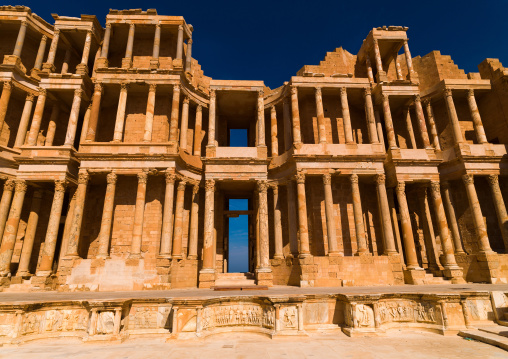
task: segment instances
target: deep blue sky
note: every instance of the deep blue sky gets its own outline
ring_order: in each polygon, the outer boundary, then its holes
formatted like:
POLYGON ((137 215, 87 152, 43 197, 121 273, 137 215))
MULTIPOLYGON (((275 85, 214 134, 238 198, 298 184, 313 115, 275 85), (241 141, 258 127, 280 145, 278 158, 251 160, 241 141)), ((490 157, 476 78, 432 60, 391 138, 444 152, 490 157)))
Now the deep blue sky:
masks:
POLYGON ((318 64, 327 52, 341 46, 355 55, 371 28, 386 25, 400 25, 409 27, 409 45, 413 56, 426 54, 433 50, 439 50, 444 54, 451 55, 456 64, 467 72, 477 72, 477 65, 487 57, 499 58, 508 67, 508 22, 506 18, 508 0, 477 1, 465 0, 388 1, 384 0, 371 1, 361 0, 305 1, 301 0, 283 1, 228 1, 224 0, 204 1, 92 1, 36 1, 23 2, 45 20, 52 22, 51 13, 69 16, 78 16, 82 14, 95 14, 103 25, 109 9, 156 8, 159 14, 184 16, 187 22, 194 26, 193 57, 197 58, 206 75, 219 79, 264 80, 267 86, 275 88, 287 81, 305 64, 318 64))

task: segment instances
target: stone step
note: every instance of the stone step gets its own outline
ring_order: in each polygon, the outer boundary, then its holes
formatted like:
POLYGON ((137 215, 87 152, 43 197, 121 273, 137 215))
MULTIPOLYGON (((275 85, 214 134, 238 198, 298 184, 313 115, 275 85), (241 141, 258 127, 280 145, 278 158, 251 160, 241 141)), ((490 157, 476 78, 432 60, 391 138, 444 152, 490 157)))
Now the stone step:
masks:
POLYGON ((493 325, 491 326, 486 326, 478 327, 478 330, 482 331, 487 333, 494 334, 508 338, 508 328, 504 326, 498 325, 493 325))
POLYGON ((217 279, 224 279, 233 280, 239 279, 237 280, 250 279, 254 279, 254 275, 251 273, 218 273, 217 275, 217 279))
POLYGON ((459 332, 458 335, 462 337, 474 339, 490 345, 496 346, 505 350, 508 351, 508 338, 495 334, 490 333, 476 329, 470 329, 464 330, 459 332))

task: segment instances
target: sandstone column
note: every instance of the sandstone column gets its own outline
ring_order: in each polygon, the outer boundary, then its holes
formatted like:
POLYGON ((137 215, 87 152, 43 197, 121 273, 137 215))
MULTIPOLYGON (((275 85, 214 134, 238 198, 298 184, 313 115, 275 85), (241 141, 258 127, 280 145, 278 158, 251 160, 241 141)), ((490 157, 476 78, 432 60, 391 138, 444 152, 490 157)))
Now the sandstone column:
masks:
POLYGON ((295 144, 300 144, 302 141, 301 136, 300 121, 298 101, 298 89, 296 86, 292 86, 291 89, 291 98, 292 110, 292 114, 293 126, 292 124, 293 132, 293 140, 295 144))
POLYGON ((413 67, 412 64, 412 60, 408 45, 408 41, 406 40, 404 40, 404 51, 406 59, 407 69, 408 67, 408 79, 411 80, 413 79, 414 75, 413 67))
POLYGON ((209 120, 208 139, 208 146, 215 146, 215 123, 216 113, 215 115, 216 109, 216 91, 213 89, 210 90, 209 120))
POLYGON ((487 233, 486 228, 481 209, 474 184, 474 176, 470 174, 466 174, 462 176, 466 189, 470 207, 473 215, 473 219, 479 242, 480 251, 486 253, 492 253, 487 233))
POLYGON ((378 73, 378 80, 381 78, 379 77, 385 74, 385 73, 382 62, 381 55, 379 47, 378 40, 377 39, 373 39, 373 47, 375 56, 377 73, 378 73))
POLYGON ((189 72, 191 71, 192 57, 192 48, 193 40, 191 39, 190 38, 187 42, 186 62, 185 67, 185 72, 189 72))
POLYGON ((203 264, 201 272, 206 273, 215 273, 215 255, 214 251, 215 247, 214 224, 214 202, 215 180, 211 179, 207 179, 205 186, 205 205, 204 232, 203 259, 203 264))
POLYGON ((153 124, 154 114, 155 102, 156 88, 156 84, 149 84, 149 90, 147 104, 145 120, 145 126, 144 131, 143 142, 147 143, 151 142, 152 138, 153 124))
POLYGON ((322 95, 322 90, 320 87, 316 87, 315 90, 316 112, 317 119, 318 125, 318 131, 319 143, 327 143, 326 133, 326 129, 324 113, 322 95))
POLYGON ((283 250, 283 237, 282 232, 281 211, 278 184, 272 184, 273 195, 274 215, 274 259, 284 259, 283 250))
POLYGON ((159 54, 160 50, 161 32, 161 26, 158 22, 155 26, 155 30, 153 47, 152 58, 150 62, 150 68, 155 69, 159 67, 159 54))
POLYGON ((126 48, 125 57, 122 62, 122 67, 125 68, 131 68, 132 66, 132 61, 133 45, 135 33, 135 24, 130 22, 129 27, 128 38, 126 48))
POLYGON ((382 223, 384 243, 384 254, 387 255, 397 254, 393 235, 393 231, 391 223, 389 204, 388 201, 385 184, 385 174, 378 174, 375 178, 376 184, 377 194, 382 223))
POLYGON ((366 59, 365 62, 366 60, 367 75, 370 83, 372 84, 374 83, 374 79, 373 74, 371 62, 367 53, 366 59))
POLYGON ((189 98, 188 96, 184 96, 184 98, 182 108, 181 122, 180 139, 180 148, 184 151, 188 150, 187 149, 187 136, 188 128, 189 106, 189 98))
POLYGON ((440 185, 438 181, 431 181, 431 192, 436 213, 438 221, 439 230, 441 239, 441 243, 444 256, 444 267, 448 269, 457 269, 458 267, 455 259, 453 246, 452 243, 444 209, 440 192, 440 185))
POLYGON ((266 146, 265 136, 265 128, 264 105, 264 97, 263 99, 264 94, 263 90, 259 90, 258 92, 257 109, 257 122, 258 140, 257 145, 258 147, 262 147, 266 146))
POLYGON ((417 114, 418 125, 423 144, 425 148, 430 148, 430 142, 426 124, 422 106, 421 101, 420 95, 417 93, 414 97, 416 116, 417 114))
POLYGON ((378 110, 374 110, 374 116, 376 125, 377 135, 380 143, 385 147, 385 143, 383 133, 383 127, 381 122, 380 115, 378 110))
POLYGON ((439 139, 433 113, 430 99, 425 99, 424 102, 426 109, 432 140, 432 143, 435 149, 440 150, 441 150, 439 139))
POLYGON ((20 27, 15 45, 14 51, 13 52, 13 56, 20 57, 21 55, 22 50, 25 38, 27 28, 28 24, 26 20, 22 20, 20 26, 20 27))
POLYGON ((357 174, 352 174, 350 178, 352 190, 352 195, 353 207, 355 226, 355 230, 357 242, 357 255, 361 255, 366 254, 369 252, 367 244, 365 231, 363 219, 363 215, 359 185, 359 179, 357 174))
POLYGON ((107 176, 107 184, 102 216, 100 231, 99 236, 99 246, 97 256, 99 258, 108 258, 109 256, 110 238, 112 222, 114 210, 115 188, 116 189, 117 176, 115 172, 110 172, 107 176))
POLYGON ((287 190, 288 210, 288 223, 293 225, 288 226, 289 237, 289 241, 291 254, 295 257, 298 253, 299 249, 298 245, 297 230, 297 216, 296 212, 297 208, 297 200, 295 196, 296 191, 294 181, 289 178, 286 189, 287 190))
POLYGON ((401 69, 400 65, 398 61, 398 51, 395 51, 393 57, 394 63, 395 63, 397 79, 398 80, 400 81, 404 79, 403 78, 401 69))
POLYGON ((54 35, 51 42, 49 51, 46 63, 44 64, 43 65, 43 69, 48 70, 52 73, 55 69, 54 62, 57 50, 60 32, 59 28, 54 30, 54 35))
POLYGON ((178 141, 178 125, 179 113, 180 91, 180 86, 177 84, 173 86, 173 91, 172 104, 170 122, 170 130, 169 141, 178 141))
MULTIPOLYGON (((353 137, 352 134, 352 129, 348 101, 347 94, 347 90, 345 87, 341 87, 340 89, 341 105, 341 109, 343 118, 345 137, 346 143, 354 143, 353 137)), ((370 134, 370 130, 369 128, 369 132, 370 134)))
POLYGON ((477 138, 479 144, 488 143, 485 133, 482 121, 479 112, 476 102, 473 89, 469 89, 467 97, 468 97, 468 102, 477 138))
POLYGON ((391 148, 395 148, 397 147, 396 140, 392 118, 390 108, 389 98, 388 94, 382 94, 385 127, 387 135, 388 145, 391 148))
POLYGON ((496 210, 498 221, 502 235, 505 248, 505 252, 508 252, 508 216, 504 200, 501 191, 499 184, 499 180, 497 175, 489 175, 488 179, 492 194, 496 210))
POLYGON ((53 105, 51 114, 46 135, 45 144, 43 145, 48 146, 52 146, 53 144, 54 138, 56 131, 56 124, 58 120, 60 110, 59 105, 58 103, 54 103, 53 105))
POLYGON ((278 133, 277 124, 276 111, 275 106, 271 106, 270 110, 271 118, 271 137, 272 157, 274 157, 278 156, 278 139, 277 137, 278 133))
POLYGON ((15 180, 15 191, 12 202, 2 239, 0 250, 0 276, 4 277, 9 276, 12 257, 17 234, 22 208, 27 187, 26 182, 19 180, 15 180))
POLYGON ((448 214, 448 222, 451 228, 452 236, 454 244, 455 250, 455 254, 459 254, 464 253, 464 250, 461 242, 460 235, 455 213, 454 207, 451 201, 450 190, 448 182, 442 182, 442 196, 446 210, 448 214))
POLYGON ((175 213, 175 218, 173 246, 173 258, 178 259, 183 258, 182 252, 183 230, 183 219, 184 203, 186 184, 186 180, 181 180, 177 188, 176 202, 175 213))
POLYGON ((43 59, 46 47, 47 40, 47 36, 45 35, 43 35, 40 43, 36 57, 35 63, 34 65, 34 69, 41 70, 42 66, 43 59))
POLYGON ((196 109, 196 116, 195 121, 194 136, 193 147, 194 147, 193 151, 195 156, 201 157, 201 149, 202 133, 201 135, 202 129, 202 106, 198 105, 196 109))
POLYGON ((141 249, 142 243, 143 225, 145 202, 146 191, 147 177, 147 171, 143 171, 137 174, 138 182, 136 200, 133 227, 131 248, 131 252, 128 258, 141 258, 141 249))
POLYGON ((75 204, 73 212, 73 216, 69 232, 69 238, 68 240, 66 256, 71 257, 77 257, 79 256, 78 252, 83 215, 88 181, 89 181, 89 175, 87 171, 82 169, 79 173, 78 182, 78 186, 75 195, 75 204))
POLYGON ((376 125, 374 109, 372 100, 372 96, 370 87, 363 89, 364 100, 365 102, 365 112, 366 116, 369 139, 371 144, 379 143, 379 140, 376 125))
POLYGON ((118 105, 114 133, 113 142, 121 142, 123 137, 125 117, 126 106, 128 93, 128 83, 122 82, 120 92, 118 105))
POLYGON ((10 207, 14 189, 15 189, 15 181, 12 179, 7 179, 4 183, 2 196, 0 202, 0 237, 3 236, 4 231, 6 222, 10 207))
POLYGON ((411 220, 406 197, 405 188, 405 183, 400 181, 399 181, 396 188, 397 199, 399 203, 399 206, 401 222, 404 246, 406 257, 406 268, 409 270, 421 269, 418 262, 411 223, 411 220))
POLYGON ((85 112, 82 125, 82 130, 80 136, 79 143, 80 145, 85 142, 86 136, 87 134, 90 117, 91 107, 92 107, 92 103, 89 103, 89 104, 85 112))
POLYGON ((172 250, 173 228, 173 213, 174 191, 174 186, 176 178, 175 174, 170 172, 165 172, 165 183, 166 183, 164 204, 163 213, 163 219, 161 240, 160 255, 162 257, 170 258, 172 250))
POLYGON ((92 38, 92 31, 88 29, 86 36, 83 50, 82 55, 82 57, 80 65, 78 65, 78 68, 82 68, 83 70, 82 74, 88 74, 88 61, 89 57, 92 38))
POLYGON ((2 129, 5 119, 12 91, 12 87, 13 87, 12 83, 9 81, 7 81, 3 83, 3 90, 0 99, 0 130, 2 129))
POLYGON ((257 182, 259 193, 259 243, 260 265, 257 271, 265 271, 270 269, 269 254, 269 242, 268 219, 268 215, 267 192, 268 186, 266 181, 262 180, 257 182))
POLYGON ((103 43, 101 51, 101 58, 103 58, 107 59, 108 57, 109 48, 111 35, 111 31, 112 25, 111 23, 107 23, 106 26, 103 43))
POLYGON ((463 142, 463 138, 461 129, 459 121, 453 100, 452 93, 452 89, 445 89, 444 94, 447 107, 448 116, 452 125, 453 134, 456 144, 463 142))
POLYGON ((439 257, 439 251, 436 244, 435 234, 430 211, 430 207, 428 201, 427 191, 427 187, 419 187, 417 195, 422 219, 421 220, 425 242, 427 252, 427 256, 429 263, 429 269, 434 270, 440 270, 439 257))
POLYGON ((398 217, 397 210, 395 206, 394 193, 394 188, 387 188, 386 190, 388 199, 388 203, 391 216, 391 222, 395 240, 396 246, 397 251, 401 259, 401 263, 405 266, 405 260, 403 251, 399 225, 398 221, 398 217))
POLYGON ((336 235, 336 231, 334 211, 333 205, 332 182, 332 178, 331 174, 324 174, 323 177, 324 190, 325 204, 325 210, 327 231, 328 245, 328 251, 329 255, 337 255, 341 252, 338 248, 337 240, 336 235))
POLYGON ((178 28, 177 46, 176 59, 182 59, 183 51, 183 25, 179 25, 178 28))
POLYGON ((71 49, 68 47, 66 50, 64 58, 61 69, 61 74, 65 74, 68 73, 69 64, 71 55, 71 49))
POLYGON ((103 85, 99 82, 95 84, 93 97, 91 110, 86 139, 84 140, 87 142, 94 142, 96 139, 96 135, 99 115, 100 109, 101 98, 103 90, 103 85))
POLYGON ((30 130, 27 143, 30 146, 36 146, 43 115, 45 105, 46 97, 46 89, 40 88, 40 92, 37 101, 33 116, 30 130))
POLYGON ((37 189, 33 194, 29 218, 27 224, 25 232, 25 237, 23 241, 23 245, 20 257, 19 264, 16 276, 20 277, 29 275, 29 267, 37 226, 38 224, 39 214, 42 200, 43 190, 37 189))
POLYGON ((46 235, 39 266, 36 272, 37 276, 47 276, 51 274, 57 241, 62 209, 64 197, 67 185, 65 181, 59 180, 55 180, 55 189, 46 235))
POLYGON ((304 258, 310 256, 309 237, 308 233, 307 214, 306 202, 305 183, 305 175, 302 171, 296 174, 297 188, 297 194, 298 218, 300 237, 300 244, 299 257, 304 258))
POLYGON ((24 143, 29 122, 34 100, 34 95, 30 93, 26 97, 25 103, 21 117, 15 141, 14 148, 20 148, 24 143))
POLYGON ((81 102, 81 98, 83 94, 83 90, 77 88, 74 92, 74 96, 72 104, 71 109, 67 131, 65 139, 65 145, 73 146, 75 138, 81 102))
POLYGON ((417 148, 416 141, 413 129, 411 117, 410 112, 410 108, 408 107, 407 106, 404 110, 406 114, 406 124, 407 130, 409 134, 411 144, 411 148, 414 149, 416 149, 417 148))
POLYGON ((197 259, 197 253, 198 253, 197 249, 198 245, 199 217, 199 184, 194 184, 192 194, 193 194, 192 199, 191 213, 190 224, 189 245, 188 250, 188 259, 197 259))
POLYGON ((292 129, 291 122, 291 109, 290 100, 288 96, 285 96, 283 100, 283 114, 284 142, 284 152, 288 150, 292 147, 292 137, 291 133, 292 129))

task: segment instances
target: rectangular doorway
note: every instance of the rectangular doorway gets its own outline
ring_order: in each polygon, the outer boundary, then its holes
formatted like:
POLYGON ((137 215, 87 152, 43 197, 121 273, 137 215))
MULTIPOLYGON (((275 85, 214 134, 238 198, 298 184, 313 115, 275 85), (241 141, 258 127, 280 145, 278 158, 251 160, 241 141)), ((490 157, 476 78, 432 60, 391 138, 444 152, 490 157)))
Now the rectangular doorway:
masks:
MULTIPOLYGON (((240 214, 237 216, 230 216, 228 219, 228 260, 228 273, 242 273, 249 272, 249 216, 246 214, 240 214)), ((248 211, 249 203, 249 199, 229 199, 228 201, 229 211, 248 211)))
POLYGON ((229 129, 229 147, 248 147, 248 130, 246 129, 229 129))

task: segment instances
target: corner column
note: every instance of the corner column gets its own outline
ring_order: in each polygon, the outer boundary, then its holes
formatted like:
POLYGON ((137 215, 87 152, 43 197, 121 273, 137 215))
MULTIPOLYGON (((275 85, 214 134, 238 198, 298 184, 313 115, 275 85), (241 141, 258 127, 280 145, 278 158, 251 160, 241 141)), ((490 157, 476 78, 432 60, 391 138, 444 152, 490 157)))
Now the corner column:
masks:
POLYGON ((79 114, 80 110, 81 100, 83 94, 83 90, 77 88, 74 92, 74 96, 71 108, 66 136, 64 145, 73 146, 75 138, 76 133, 79 114))
POLYGON ((357 255, 361 255, 368 254, 369 252, 366 239, 364 224, 363 219, 363 215, 359 185, 359 178, 357 174, 352 174, 350 178, 352 191, 352 195, 353 207, 355 226, 355 230, 357 242, 357 255))
POLYGON ((183 25, 179 25, 178 27, 177 46, 176 59, 180 59, 181 61, 183 54, 183 25))
POLYGON ((192 191, 192 203, 191 210, 189 242, 188 253, 188 258, 193 260, 197 259, 198 248, 199 214, 199 184, 194 184, 192 191))
POLYGON ((386 77, 386 72, 384 71, 378 41, 377 39, 373 39, 373 47, 375 56, 377 73, 377 78, 378 82, 382 82, 385 81, 386 77))
POLYGON ((486 137, 485 132, 476 102, 473 89, 469 89, 467 97, 468 97, 468 101, 469 107, 475 130, 478 142, 478 143, 482 144, 488 142, 486 137))
POLYGON ((291 86, 291 97, 292 113, 292 117, 293 125, 292 123, 293 133, 293 138, 294 144, 302 144, 301 133, 300 118, 299 114, 298 97, 298 88, 295 86, 291 86))
POLYGON ((110 237, 114 208, 115 191, 116 187, 117 177, 116 173, 110 172, 107 176, 107 184, 103 210, 100 230, 99 237, 99 245, 97 257, 102 258, 109 258, 110 237))
POLYGON ((60 31, 61 30, 58 29, 54 30, 54 35, 51 42, 49 51, 46 63, 43 64, 43 70, 45 70, 49 72, 54 72, 55 70, 54 62, 57 50, 60 32, 60 31))
POLYGON ((413 70, 411 54, 410 53, 408 44, 408 40, 404 40, 404 51, 406 59, 406 62, 408 70, 408 78, 409 80, 413 80, 414 78, 414 70, 413 70))
POLYGON ((152 58, 150 61, 150 69, 158 69, 159 67, 159 56, 160 50, 161 30, 161 26, 158 22, 155 26, 155 30, 153 47, 152 58))
POLYGON ((496 210, 499 225, 502 235, 505 248, 505 252, 508 252, 508 216, 506 208, 504 201, 499 184, 499 179, 497 175, 489 175, 488 180, 491 190, 496 210))
POLYGON ((189 72, 191 71, 192 59, 192 50, 193 40, 191 39, 190 38, 187 42, 186 62, 185 67, 185 72, 189 72))
POLYGON ((14 51, 13 52, 13 56, 20 57, 21 55, 22 50, 25 38, 27 28, 28 24, 26 20, 22 20, 20 26, 20 27, 15 45, 14 51))
POLYGON ((183 257, 182 249, 183 233, 183 221, 184 201, 186 185, 186 181, 183 180, 179 182, 177 189, 176 203, 175 212, 175 224, 173 242, 173 253, 172 257, 175 259, 182 259, 183 257))
POLYGON ((73 217, 70 228, 69 233, 69 237, 67 247, 67 251, 66 256, 71 257, 77 258, 79 256, 78 252, 80 237, 81 228, 85 203, 86 194, 89 177, 88 171, 83 169, 79 171, 78 180, 78 185, 77 189, 75 193, 75 204, 73 213, 73 217))
POLYGON ((163 213, 162 233, 161 237, 160 256, 167 258, 171 258, 172 249, 173 229, 173 213, 174 191, 174 186, 176 178, 175 174, 171 172, 165 172, 165 181, 166 185, 165 190, 165 195, 163 213))
POLYGON ((148 174, 145 170, 137 174, 138 183, 137 187, 137 191, 135 208, 133 228, 132 236, 131 251, 128 258, 141 258, 141 249, 142 243, 143 225, 145 204, 146 190, 147 178, 148 174))
POLYGON ((89 57, 92 38, 92 31, 88 29, 86 36, 83 50, 82 55, 81 64, 77 65, 76 72, 77 74, 86 75, 89 73, 88 66, 88 61, 89 57))
POLYGON ((118 105, 115 124, 113 142, 118 143, 122 141, 123 137, 125 118, 126 105, 128 93, 128 83, 122 82, 120 92, 118 105))
POLYGON ((147 104, 145 120, 145 126, 144 131, 143 142, 147 143, 151 142, 152 138, 153 125, 154 113, 155 104, 156 88, 157 84, 149 84, 149 90, 147 104))
POLYGON ((411 220, 407 203, 406 195, 405 190, 405 182, 398 182, 396 189, 397 199, 399 203, 400 216, 401 220, 402 230, 404 243, 404 247, 406 256, 406 268, 409 270, 416 270, 421 269, 418 262, 411 223, 411 220))
POLYGON ((96 135, 99 116, 100 108, 101 98, 103 91, 103 87, 102 83, 96 83, 94 89, 91 111, 90 112, 90 117, 88 126, 87 135, 85 139, 86 142, 94 142, 96 139, 96 135))
POLYGON ((309 257, 310 255, 309 237, 308 233, 307 212, 306 204, 305 181, 305 175, 302 171, 296 174, 297 188, 297 198, 299 231, 300 233, 300 244, 299 257, 302 258, 309 257))
POLYGON ((101 51, 101 58, 106 60, 105 63, 106 67, 108 66, 107 61, 111 36, 111 32, 112 24, 107 22, 106 26, 103 43, 101 51))
POLYGON ((173 86, 172 106, 171 111, 170 126, 170 130, 169 141, 178 141, 178 128, 179 112, 180 90, 180 86, 177 84, 173 86))
POLYGON ((379 174, 375 176, 376 185, 378 201, 380 210, 382 223, 385 255, 393 255, 397 254, 393 233, 391 222, 390 212, 386 189, 385 184, 385 174, 379 174))
POLYGON ((336 235, 336 228, 335 223, 333 203, 332 185, 332 178, 331 174, 324 174, 323 177, 324 190, 325 204, 325 210, 327 230, 328 246, 328 251, 329 255, 336 255, 343 254, 338 248, 337 240, 336 235))

